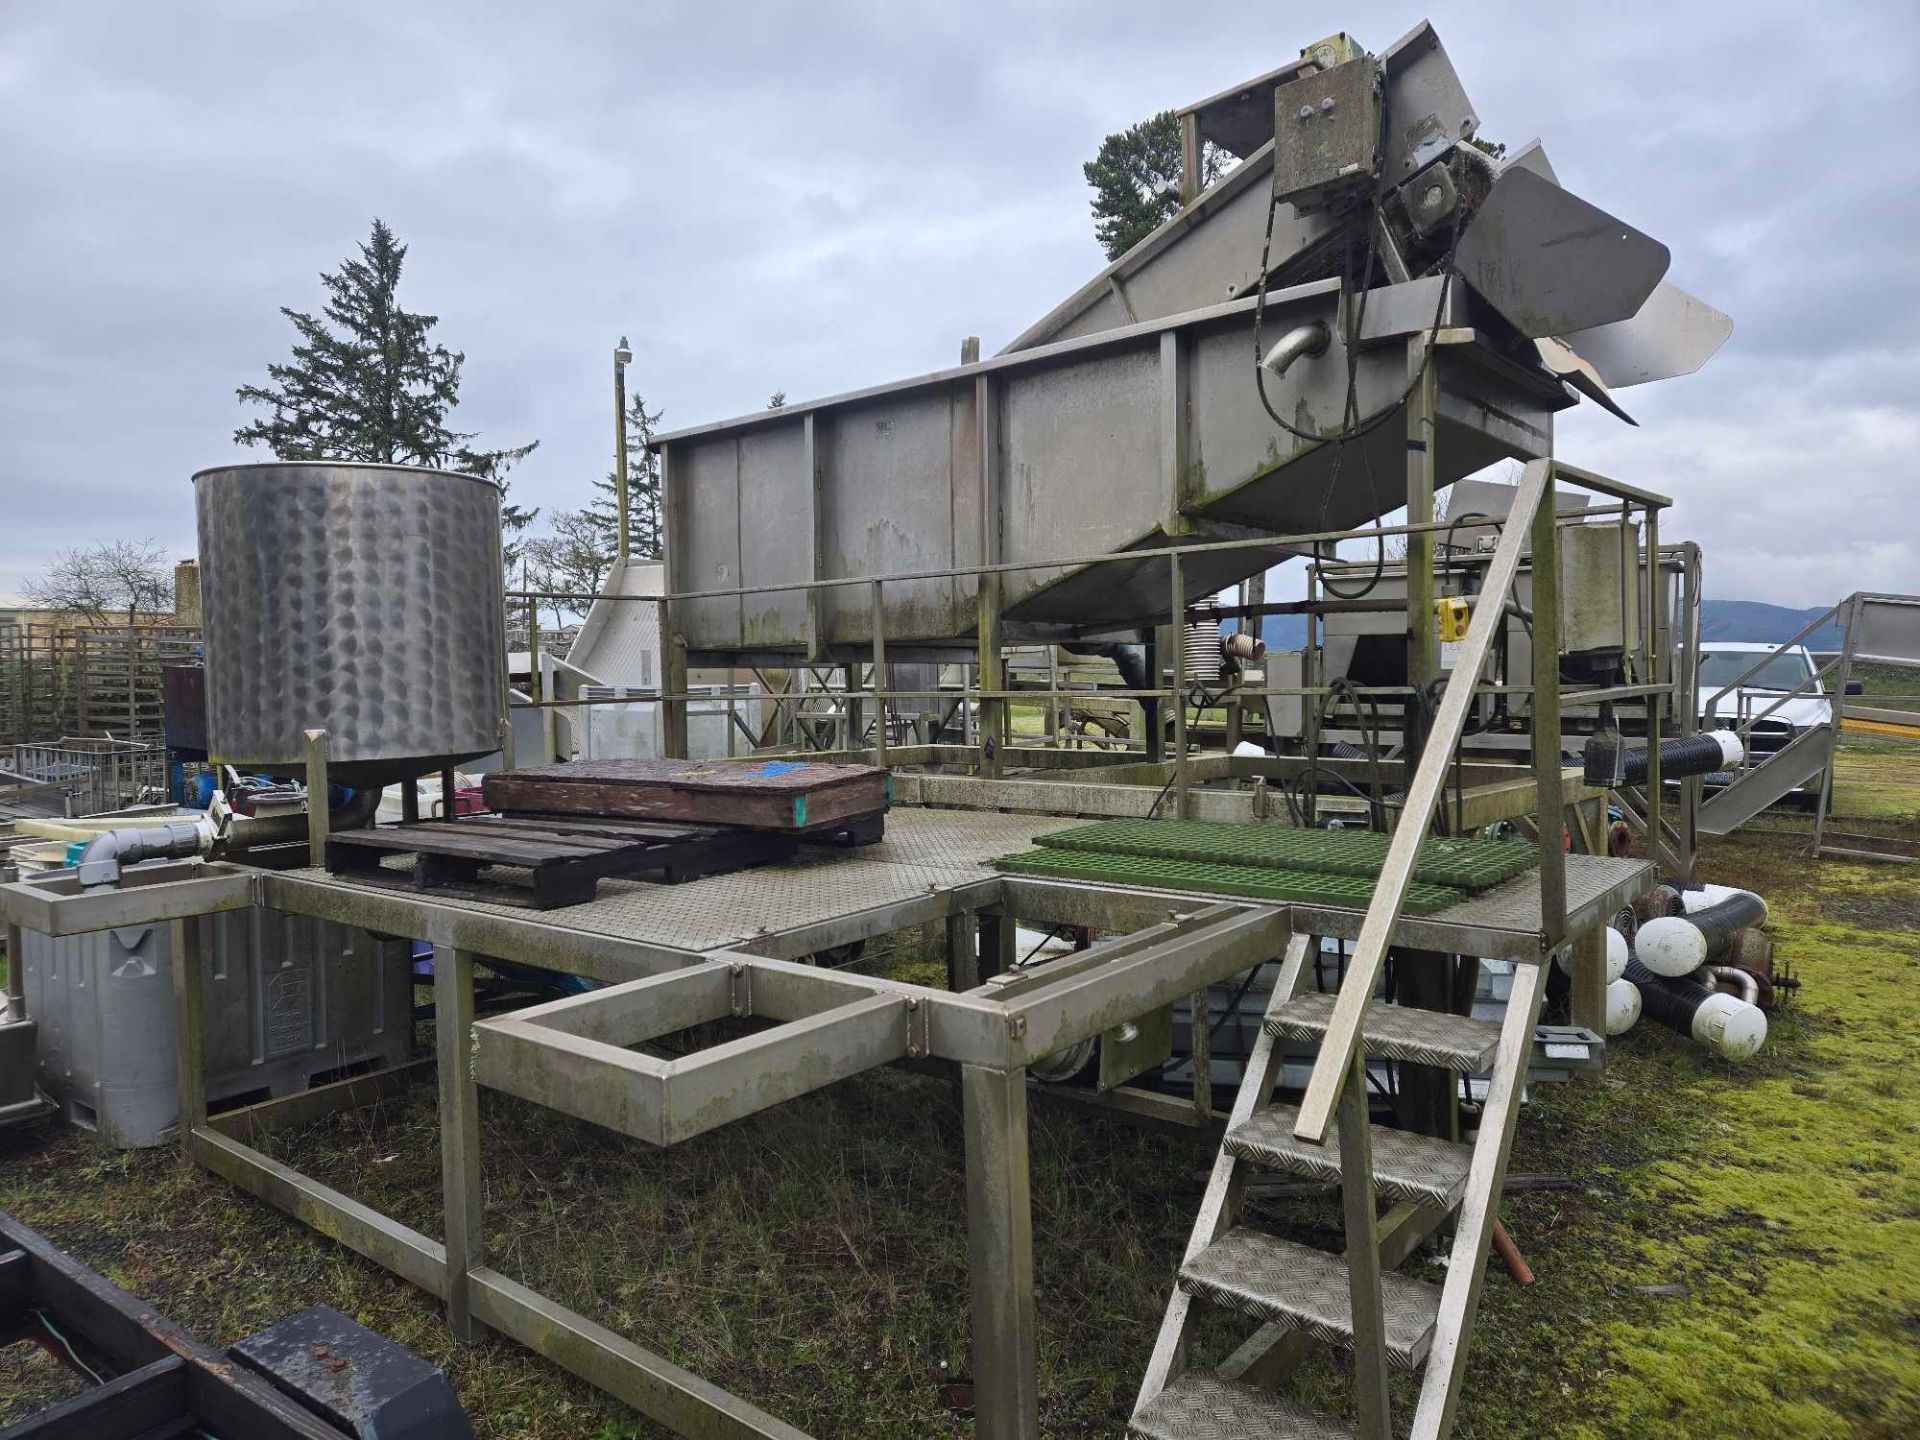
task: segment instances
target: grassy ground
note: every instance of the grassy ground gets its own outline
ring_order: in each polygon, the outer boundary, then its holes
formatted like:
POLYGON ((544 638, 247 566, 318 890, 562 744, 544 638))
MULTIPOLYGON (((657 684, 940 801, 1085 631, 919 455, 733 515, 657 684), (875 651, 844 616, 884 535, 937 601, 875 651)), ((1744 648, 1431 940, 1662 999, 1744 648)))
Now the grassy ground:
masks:
MULTIPOLYGON (((1598 1085, 1542 1087, 1523 1116, 1512 1169, 1569 1173, 1582 1189, 1510 1197, 1505 1215, 1540 1278, 1524 1291, 1496 1270, 1489 1281, 1458 1432, 1462 1437, 1890 1437, 1920 1434, 1920 883, 1903 867, 1806 863, 1786 836, 1739 837, 1708 852, 1706 876, 1751 885, 1770 897, 1778 951, 1806 981, 1759 1060, 1736 1070, 1651 1024, 1618 1042, 1608 1078, 1598 1085)), ((967 1319, 960 1139, 945 1083, 889 1071, 858 1078, 664 1154, 496 1095, 484 1097, 489 1242, 496 1265, 823 1436, 966 1435, 971 1423, 943 1403, 942 1382, 966 1377, 967 1319)), ((224 1345, 292 1309, 324 1299, 447 1366, 483 1437, 600 1440, 660 1433, 508 1341, 454 1345, 426 1296, 165 1152, 104 1152, 73 1132, 0 1137, 0 1205, 211 1340, 224 1345)), ((1212 1151, 1036 1106, 1032 1142, 1043 1417, 1049 1435, 1115 1435, 1123 1424, 1212 1151)), ((425 1089, 376 1113, 334 1119, 287 1139, 288 1159, 428 1233, 437 1233, 438 1174, 433 1096, 425 1089)), ((1872 746, 1848 748, 1841 803, 1885 809, 1881 824, 1920 836, 1920 805, 1885 798, 1916 761, 1872 746)), ((0 1425, 71 1383, 44 1358, 17 1346, 0 1352, 0 1425)), ((1322 1200, 1264 1207, 1261 1224, 1331 1244, 1337 1216, 1322 1200)), ((1317 1361, 1298 1383, 1321 1403, 1340 1403, 1337 1367, 1317 1361)), ((1202 1347, 1216 1351, 1237 1336, 1222 1326, 1202 1347)))

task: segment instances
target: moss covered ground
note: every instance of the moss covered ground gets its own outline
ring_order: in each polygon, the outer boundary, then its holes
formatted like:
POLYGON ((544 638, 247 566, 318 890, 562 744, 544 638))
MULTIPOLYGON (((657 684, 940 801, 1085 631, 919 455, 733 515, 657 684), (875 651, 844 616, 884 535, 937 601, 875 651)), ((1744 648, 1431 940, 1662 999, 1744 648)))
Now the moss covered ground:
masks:
MULTIPOLYGON (((1493 1437, 1908 1437, 1920 1431, 1920 879, 1907 867, 1805 861, 1791 836, 1759 833, 1714 845, 1703 873, 1768 895, 1779 954, 1805 981, 1758 1060, 1736 1069, 1651 1024, 1618 1041, 1604 1082, 1538 1088, 1522 1118, 1512 1171, 1570 1175, 1577 1189, 1510 1195, 1504 1214, 1539 1278, 1530 1289, 1490 1274, 1457 1434, 1493 1437)), ((972 1427, 947 1382, 966 1378, 967 1328, 960 1141, 945 1082, 891 1071, 867 1075, 664 1153, 490 1094, 484 1109, 489 1241, 497 1265, 822 1436, 965 1436, 972 1427)), ((337 1305, 448 1368, 483 1437, 596 1440, 659 1435, 623 1408, 504 1339, 454 1344, 426 1296, 165 1151, 106 1152, 75 1132, 0 1135, 0 1205, 219 1345, 317 1300, 337 1305)), ((1043 1418, 1050 1436, 1119 1434, 1212 1151, 1190 1139, 1150 1135, 1040 1106, 1032 1133, 1043 1418)), ((336 1118, 284 1139, 288 1159, 415 1226, 437 1234, 436 1120, 430 1087, 372 1112, 336 1118)), ((43 1356, 16 1345, 0 1351, 0 1426, 71 1383, 43 1356)), ((1326 1200, 1260 1202, 1260 1224, 1331 1244, 1338 1213, 1326 1200)), ((1878 805, 1888 790, 1879 765, 1911 776, 1911 756, 1850 748, 1840 791, 1878 805)), ((1297 1381, 1323 1404, 1341 1403, 1338 1367, 1319 1359, 1297 1381)), ((1919 810, 1889 805, 1883 826, 1920 837, 1919 810)), ((869 962, 914 962, 905 950, 869 962)))

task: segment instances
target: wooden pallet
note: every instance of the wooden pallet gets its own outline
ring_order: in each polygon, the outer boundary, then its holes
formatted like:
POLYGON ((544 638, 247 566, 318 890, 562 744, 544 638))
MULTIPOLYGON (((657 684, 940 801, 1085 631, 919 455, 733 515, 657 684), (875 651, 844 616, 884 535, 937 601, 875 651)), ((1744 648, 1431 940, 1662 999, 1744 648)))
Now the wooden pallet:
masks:
POLYGON ((488 807, 496 811, 621 817, 738 826, 794 834, 831 833, 850 822, 886 809, 890 799, 890 775, 884 768, 773 758, 747 761, 619 760, 548 765, 487 774, 482 782, 488 807))
POLYGON ((600 877, 644 878, 670 884, 791 858, 799 842, 793 837, 711 825, 663 823, 557 815, 481 814, 449 821, 426 821, 335 833, 328 839, 327 871, 395 888, 542 910, 592 901, 600 877), (528 885, 481 874, 492 866, 528 871, 528 885), (412 855, 412 870, 389 868, 386 860, 412 855))

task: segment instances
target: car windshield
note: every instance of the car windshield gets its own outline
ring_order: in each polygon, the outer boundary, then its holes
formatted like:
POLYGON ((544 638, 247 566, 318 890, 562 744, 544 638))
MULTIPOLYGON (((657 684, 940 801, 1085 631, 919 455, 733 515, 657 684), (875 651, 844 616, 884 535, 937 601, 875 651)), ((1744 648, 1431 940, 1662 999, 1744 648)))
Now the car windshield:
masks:
POLYGON ((1757 662, 1765 661, 1757 671, 1743 682, 1743 688, 1789 691, 1806 679, 1809 673, 1807 657, 1797 652, 1767 656, 1764 652, 1704 651, 1700 658, 1699 685, 1702 692, 1710 694, 1732 683, 1757 662))

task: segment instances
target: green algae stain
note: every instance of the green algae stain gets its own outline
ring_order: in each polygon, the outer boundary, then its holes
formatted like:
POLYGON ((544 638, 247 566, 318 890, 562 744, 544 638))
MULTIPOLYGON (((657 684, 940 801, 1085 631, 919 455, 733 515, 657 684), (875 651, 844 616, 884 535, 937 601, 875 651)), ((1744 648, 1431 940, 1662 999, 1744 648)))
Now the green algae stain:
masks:
MULTIPOLYGON (((1920 1434, 1920 988, 1920 937, 1894 929, 1868 930, 1832 921, 1832 913, 1864 898, 1916 899, 1912 874, 1823 862, 1808 885, 1775 895, 1775 939, 1806 984, 1795 1007, 1779 1020, 1772 1046, 1757 1064, 1738 1070, 1695 1054, 1676 1055, 1662 1076, 1684 1143, 1622 1173, 1625 1195, 1641 1224, 1619 1262, 1640 1285, 1684 1283, 1687 1295, 1653 1300, 1592 1328, 1579 1346, 1597 1375, 1564 1433, 1587 1440, 1634 1436, 1894 1437, 1920 1434)), ((1636 1085, 1642 1077, 1635 1036, 1614 1075, 1636 1085)))

